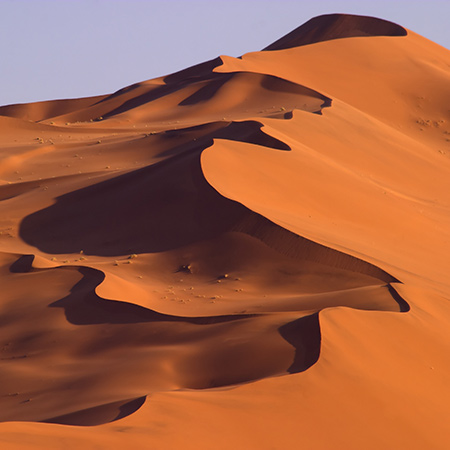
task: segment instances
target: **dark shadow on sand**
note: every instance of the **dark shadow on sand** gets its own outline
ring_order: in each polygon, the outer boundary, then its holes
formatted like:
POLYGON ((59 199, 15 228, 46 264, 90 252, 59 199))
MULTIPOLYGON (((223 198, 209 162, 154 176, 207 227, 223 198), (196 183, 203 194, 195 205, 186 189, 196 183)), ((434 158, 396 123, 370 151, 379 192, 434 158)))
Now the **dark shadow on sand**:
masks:
POLYGON ((391 36, 407 36, 406 29, 392 22, 374 17, 345 14, 329 14, 316 17, 311 19, 302 25, 262 50, 265 51, 282 50, 331 40, 356 37, 391 36))
POLYGON ((300 318, 279 328, 280 335, 288 342, 296 348, 295 356, 291 366, 287 370, 288 373, 298 373, 304 371, 316 363, 320 355, 321 339, 321 334, 318 313, 300 318))
POLYGON ((65 425, 80 426, 95 426, 116 421, 132 414, 139 410, 146 400, 146 395, 132 400, 119 401, 82 410, 56 417, 41 421, 41 422, 65 425))

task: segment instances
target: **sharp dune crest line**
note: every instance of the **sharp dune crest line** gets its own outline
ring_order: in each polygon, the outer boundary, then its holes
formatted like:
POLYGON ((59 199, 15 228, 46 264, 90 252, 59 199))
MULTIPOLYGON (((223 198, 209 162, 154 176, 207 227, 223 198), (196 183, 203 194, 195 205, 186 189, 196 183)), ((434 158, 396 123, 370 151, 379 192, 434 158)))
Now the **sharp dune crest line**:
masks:
POLYGON ((110 95, 0 107, 0 399, 0 444, 2 448, 185 448, 444 449, 448 440, 450 298, 450 122, 449 105, 450 59, 448 51, 396 24, 376 18, 334 14, 315 18, 262 50, 235 58, 223 56, 167 76, 131 85, 110 95))

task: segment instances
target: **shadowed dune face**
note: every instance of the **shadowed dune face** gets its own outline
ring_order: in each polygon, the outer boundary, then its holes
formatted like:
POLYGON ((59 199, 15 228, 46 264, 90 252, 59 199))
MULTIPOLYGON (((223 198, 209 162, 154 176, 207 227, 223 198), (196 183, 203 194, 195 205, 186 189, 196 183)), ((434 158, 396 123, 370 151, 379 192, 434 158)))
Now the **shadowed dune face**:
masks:
POLYGON ((407 32, 404 28, 394 23, 384 20, 372 17, 360 16, 345 14, 330 14, 316 17, 310 20, 293 31, 265 48, 264 51, 281 50, 330 40, 356 37, 391 36, 406 36, 407 32))
POLYGON ((69 445, 87 447, 217 448, 219 434, 224 448, 367 448, 428 448, 446 428, 435 417, 446 417, 440 394, 447 388, 443 375, 448 367, 445 348, 448 325, 450 216, 447 106, 448 55, 442 49, 390 22, 368 17, 329 15, 315 18, 265 49, 279 51, 251 53, 239 59, 220 57, 162 78, 138 83, 103 97, 0 107, 0 355, 1 443, 15 443, 23 435, 47 448, 69 445))
MULTIPOLYGON (((236 231, 252 236, 281 252, 303 259, 313 260, 371 275, 388 282, 397 280, 370 264, 299 237, 249 210, 242 205, 221 196, 204 180, 199 159, 200 149, 190 149, 165 161, 62 196, 53 206, 24 218, 19 231, 23 240, 47 253, 78 253, 82 251, 88 255, 118 256, 134 253, 146 253, 165 252, 215 238, 227 232, 236 231)), ((222 135, 238 138, 243 124, 236 124, 223 130, 222 135)), ((262 137, 263 133, 258 134, 250 128, 251 136, 262 137)), ((249 140, 261 144, 261 138, 249 140)))
POLYGON ((116 421, 129 415, 135 412, 144 404, 146 397, 141 397, 136 399, 108 404, 57 417, 42 421, 46 423, 52 423, 66 425, 89 426, 93 426, 116 421))

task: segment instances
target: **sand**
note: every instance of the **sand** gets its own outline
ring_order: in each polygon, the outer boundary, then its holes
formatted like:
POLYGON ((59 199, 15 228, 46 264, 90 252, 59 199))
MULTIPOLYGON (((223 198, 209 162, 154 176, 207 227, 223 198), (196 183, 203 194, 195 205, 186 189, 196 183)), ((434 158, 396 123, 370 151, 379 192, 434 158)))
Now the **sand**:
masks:
POLYGON ((0 398, 0 447, 7 449, 115 448, 202 449, 447 449, 449 440, 450 264, 450 55, 448 50, 402 27, 380 19, 345 15, 316 17, 263 50, 234 58, 223 56, 165 77, 142 82, 105 96, 0 107, 0 398))

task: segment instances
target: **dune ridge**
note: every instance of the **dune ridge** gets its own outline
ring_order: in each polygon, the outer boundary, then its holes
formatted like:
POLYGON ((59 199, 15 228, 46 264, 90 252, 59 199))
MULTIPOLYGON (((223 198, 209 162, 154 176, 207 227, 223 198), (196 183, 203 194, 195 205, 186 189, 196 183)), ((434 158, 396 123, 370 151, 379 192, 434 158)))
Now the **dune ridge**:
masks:
POLYGON ((356 37, 391 36, 407 36, 407 31, 403 27, 391 22, 373 17, 344 14, 330 14, 316 17, 311 19, 307 22, 262 50, 267 51, 282 50, 331 40, 356 37))
POLYGON ((315 18, 259 52, 236 58, 223 56, 164 77, 135 84, 110 95, 0 107, 0 279, 0 348, 1 382, 0 441, 4 448, 60 448, 61 443, 77 447, 246 448, 444 449, 447 441, 448 360, 450 215, 448 82, 449 52, 398 25, 375 18, 335 14, 315 18))

